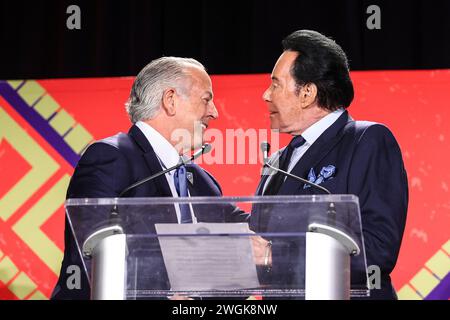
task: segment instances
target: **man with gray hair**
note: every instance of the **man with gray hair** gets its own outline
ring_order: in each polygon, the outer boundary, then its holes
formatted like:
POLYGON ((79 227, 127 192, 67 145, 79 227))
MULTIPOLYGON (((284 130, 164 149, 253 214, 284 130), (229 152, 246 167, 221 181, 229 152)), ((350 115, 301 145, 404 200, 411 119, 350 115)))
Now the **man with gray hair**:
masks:
MULTIPOLYGON (((212 120, 217 119, 218 113, 213 101, 213 93, 211 80, 202 64, 193 59, 173 57, 163 57, 148 64, 138 75, 133 84, 126 109, 133 124, 128 133, 121 133, 94 143, 85 152, 79 162, 72 177, 67 194, 67 198, 88 198, 125 197, 167 197, 190 196, 221 196, 222 192, 216 180, 197 165, 189 164, 129 190, 122 194, 125 189, 134 183, 179 163, 181 155, 202 146, 204 131, 212 120)), ((80 289, 69 289, 67 285, 68 276, 67 267, 77 264, 82 271, 82 261, 69 225, 66 219, 65 242, 65 253, 58 282, 52 295, 52 299, 89 299, 90 291, 87 275, 83 274, 80 289)), ((187 223, 205 221, 212 222, 237 221, 241 219, 241 215, 232 213, 228 218, 215 216, 186 205, 174 206, 173 213, 161 215, 154 213, 144 218, 153 223, 187 223)), ((159 270, 148 277, 153 287, 168 288, 168 282, 161 256, 161 261, 151 261, 159 270)), ((136 233, 148 232, 145 226, 139 224, 135 229, 124 231, 136 233)))

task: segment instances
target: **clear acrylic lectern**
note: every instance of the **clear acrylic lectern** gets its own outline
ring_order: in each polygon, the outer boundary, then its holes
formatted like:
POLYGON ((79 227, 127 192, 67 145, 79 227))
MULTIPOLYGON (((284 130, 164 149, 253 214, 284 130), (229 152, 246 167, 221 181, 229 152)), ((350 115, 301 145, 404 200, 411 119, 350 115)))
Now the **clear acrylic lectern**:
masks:
POLYGON ((261 296, 265 299, 348 299, 352 297, 365 297, 369 295, 367 271, 358 200, 354 195, 314 195, 309 196, 219 197, 165 198, 133 198, 67 199, 66 204, 66 213, 76 240, 79 253, 83 258, 84 269, 90 281, 92 299, 169 299, 174 296, 183 296, 189 298, 229 298, 244 299, 254 296, 261 296), (178 224, 177 213, 181 205, 188 205, 194 217, 194 224, 178 224), (256 240, 262 238, 267 245, 259 251, 254 246, 256 240))

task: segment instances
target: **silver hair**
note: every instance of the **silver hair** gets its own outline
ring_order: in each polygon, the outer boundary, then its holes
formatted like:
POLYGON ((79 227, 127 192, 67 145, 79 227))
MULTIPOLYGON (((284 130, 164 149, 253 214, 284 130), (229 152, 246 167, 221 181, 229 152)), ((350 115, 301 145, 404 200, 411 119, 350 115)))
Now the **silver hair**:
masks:
POLYGON ((187 96, 187 88, 183 86, 182 81, 189 76, 185 68, 192 67, 199 67, 204 70, 204 66, 196 60, 191 58, 171 57, 162 57, 151 62, 142 69, 137 76, 133 84, 128 101, 125 104, 126 110, 132 123, 139 121, 152 119, 159 112, 164 91, 171 87, 178 89, 178 93, 187 96))

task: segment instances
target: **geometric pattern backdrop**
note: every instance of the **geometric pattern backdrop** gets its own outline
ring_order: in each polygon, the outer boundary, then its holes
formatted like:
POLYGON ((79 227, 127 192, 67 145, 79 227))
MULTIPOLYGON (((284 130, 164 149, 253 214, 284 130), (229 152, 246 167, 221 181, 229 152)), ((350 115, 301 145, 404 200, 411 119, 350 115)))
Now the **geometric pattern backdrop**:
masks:
MULTIPOLYGON (((74 167, 86 146, 93 141, 128 129, 130 124, 124 109, 133 78, 119 78, 0 81, 0 299, 48 299, 57 280, 63 254, 64 208, 65 193, 74 167)), ((450 70, 430 71, 381 71, 351 72, 356 94, 355 100, 349 110, 354 119, 382 122, 393 131, 401 147, 409 179, 410 197, 407 223, 399 259, 392 276, 400 299, 450 299, 450 172, 447 168, 450 161, 450 91, 450 70)), ((218 130, 225 136, 227 129, 241 129, 244 135, 254 129, 264 132, 269 126, 266 106, 260 97, 270 81, 268 74, 248 75, 212 76, 215 101, 220 119, 211 123, 209 131, 218 130)), ((260 164, 248 161, 234 165, 224 159, 225 163, 201 164, 220 181, 225 195, 252 195, 259 179, 260 164)), ((268 138, 257 136, 255 146, 248 141, 246 160, 258 154, 259 142, 268 138)), ((289 136, 281 136, 279 145, 283 147, 289 140, 289 136)), ((218 151, 222 142, 216 139, 211 143, 218 151)))

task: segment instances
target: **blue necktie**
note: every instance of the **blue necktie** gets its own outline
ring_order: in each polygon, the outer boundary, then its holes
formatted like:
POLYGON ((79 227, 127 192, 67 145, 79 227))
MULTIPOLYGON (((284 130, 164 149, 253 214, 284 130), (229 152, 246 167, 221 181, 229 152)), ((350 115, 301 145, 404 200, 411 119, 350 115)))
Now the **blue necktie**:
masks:
MULTIPOLYGON (((186 167, 182 164, 176 171, 174 175, 174 181, 177 193, 178 193, 179 197, 188 197, 187 180, 186 167)), ((179 204, 180 210, 180 223, 192 223, 192 218, 189 206, 190 205, 185 203, 183 204, 179 204)))
MULTIPOLYGON (((284 170, 282 171, 287 171, 293 151, 297 148, 303 145, 307 141, 300 135, 293 138, 289 144, 283 151, 279 159, 279 169, 284 170)), ((271 179, 269 183, 264 192, 264 195, 277 195, 279 190, 281 186, 284 181, 285 175, 281 173, 277 172, 271 179)))

